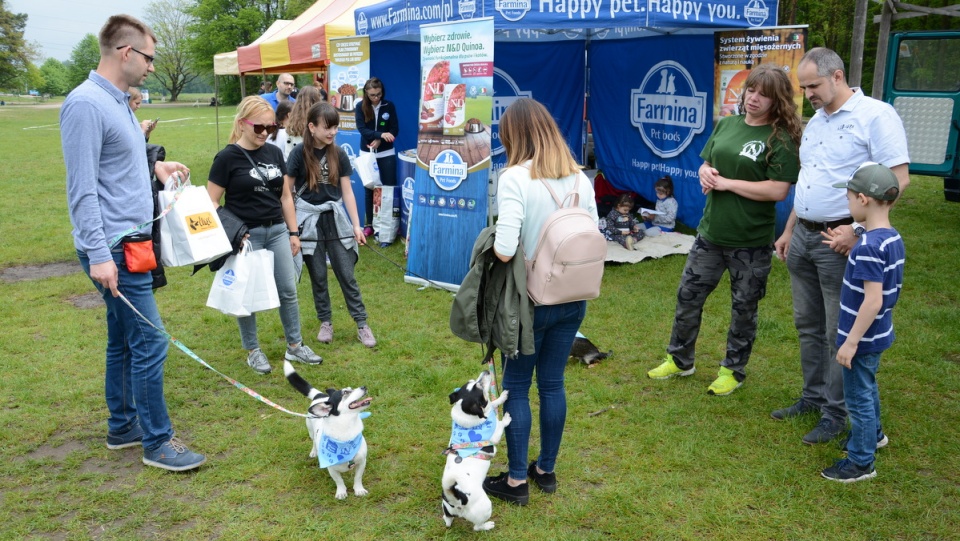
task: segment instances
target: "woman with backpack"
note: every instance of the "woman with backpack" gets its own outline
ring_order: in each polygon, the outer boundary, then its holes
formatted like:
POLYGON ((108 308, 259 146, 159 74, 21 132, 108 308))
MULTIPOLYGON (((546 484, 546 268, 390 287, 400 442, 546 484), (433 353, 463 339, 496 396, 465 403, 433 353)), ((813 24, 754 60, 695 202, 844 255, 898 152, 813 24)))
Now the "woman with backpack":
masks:
MULTIPOLYGON (((556 304, 537 304, 534 309, 534 354, 503 356, 502 386, 508 396, 504 409, 512 418, 505 430, 508 451, 509 471, 485 480, 483 486, 488 495, 525 506, 529 499, 528 476, 543 492, 552 493, 558 488, 554 468, 561 441, 566 415, 564 372, 574 339, 586 312, 586 300, 556 304), (540 409, 540 450, 538 458, 527 464, 532 419, 528 392, 536 372, 540 409)), ((561 198, 576 187, 580 207, 588 212, 594 223, 593 231, 599 235, 596 225, 598 218, 593 187, 574 158, 552 116, 543 105, 533 99, 521 98, 509 106, 500 118, 499 133, 507 155, 507 166, 500 175, 498 193, 499 211, 494 248, 497 257, 505 262, 525 254, 534 254, 545 222, 558 209, 551 190, 561 198)))

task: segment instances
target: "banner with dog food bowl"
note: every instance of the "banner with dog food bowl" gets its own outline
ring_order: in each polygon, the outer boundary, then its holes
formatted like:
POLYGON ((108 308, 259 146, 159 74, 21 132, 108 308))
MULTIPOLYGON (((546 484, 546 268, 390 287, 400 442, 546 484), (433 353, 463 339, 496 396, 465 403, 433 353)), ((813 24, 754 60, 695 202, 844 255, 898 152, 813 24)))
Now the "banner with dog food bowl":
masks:
MULTIPOLYGON (((330 57, 331 63, 328 70, 329 84, 328 99, 340 115, 339 129, 335 141, 348 154, 352 166, 359 153, 361 138, 356 126, 355 108, 362 96, 363 86, 370 76, 370 44, 368 36, 354 36, 342 38, 330 38, 330 57)), ((365 215, 365 189, 354 167, 354 172, 351 178, 358 213, 361 218, 365 215)))
POLYGON ((413 205, 409 228, 408 282, 425 284, 426 280, 455 291, 469 270, 469 260, 474 241, 487 222, 487 190, 489 181, 493 92, 494 29, 492 17, 474 20, 421 25, 421 78, 419 118, 413 205))

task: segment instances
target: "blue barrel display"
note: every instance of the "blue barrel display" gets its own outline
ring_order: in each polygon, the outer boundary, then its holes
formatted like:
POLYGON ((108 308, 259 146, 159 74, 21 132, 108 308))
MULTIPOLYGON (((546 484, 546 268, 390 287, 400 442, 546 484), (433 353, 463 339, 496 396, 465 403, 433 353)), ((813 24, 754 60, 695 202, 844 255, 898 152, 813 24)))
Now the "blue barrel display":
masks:
POLYGON ((405 240, 407 239, 408 224, 413 204, 416 167, 416 149, 409 149, 399 153, 398 167, 397 171, 398 183, 401 187, 402 196, 400 208, 400 237, 405 240))

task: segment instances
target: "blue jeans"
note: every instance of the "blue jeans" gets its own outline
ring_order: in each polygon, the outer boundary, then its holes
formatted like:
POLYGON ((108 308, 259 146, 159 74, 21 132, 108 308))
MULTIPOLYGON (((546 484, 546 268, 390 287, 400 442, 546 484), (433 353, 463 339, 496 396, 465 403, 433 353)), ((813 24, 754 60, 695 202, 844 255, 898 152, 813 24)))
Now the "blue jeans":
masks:
POLYGON ((698 235, 689 253, 677 292, 677 303, 668 351, 678 368, 688 370, 694 367, 696 343, 699 333, 704 305, 709 295, 714 291, 725 272, 729 273, 731 296, 731 316, 727 337, 726 357, 720 364, 734 372, 735 379, 742 382, 746 377, 745 368, 751 355, 757 332, 759 301, 765 296, 767 280, 771 270, 772 250, 771 245, 749 248, 722 247, 712 243, 698 235))
MULTIPOLYGON (((106 304, 107 336, 105 380, 105 399, 109 411, 108 430, 116 434, 128 431, 138 419, 144 432, 142 444, 145 449, 154 450, 174 436, 164 396, 163 373, 168 347, 167 339, 133 312, 128 305, 94 281, 106 304)), ((153 278, 151 272, 131 273, 126 269, 124 255, 121 247, 111 253, 118 270, 118 290, 142 314, 159 328, 163 328, 152 290, 153 278)), ((90 261, 83 251, 76 252, 85 273, 90 276, 90 261)))
POLYGON ((883 437, 880 419, 880 405, 879 392, 876 379, 881 353, 878 352, 853 356, 850 369, 843 368, 843 387, 851 424, 851 431, 847 447, 849 459, 859 466, 867 466, 873 463, 878 440, 883 437))
POLYGON ((532 421, 529 393, 534 371, 536 375, 540 407, 540 452, 538 460, 539 467, 546 472, 553 472, 560 446, 566 417, 566 401, 564 383, 564 372, 576 334, 586 313, 586 301, 578 301, 564 304, 536 306, 534 310, 534 327, 535 353, 531 355, 520 355, 512 359, 503 358, 502 387, 510 392, 503 408, 513 418, 505 430, 507 446, 510 478, 523 481, 527 476, 529 441, 532 421))
MULTIPOLYGON (((274 253, 274 276, 280 302, 280 317, 287 344, 298 344, 302 342, 295 269, 288 230, 285 224, 281 223, 266 227, 257 227, 250 229, 249 239, 253 249, 267 249, 274 253)), ((237 318, 243 347, 248 350, 259 348, 256 314, 237 318)))
POLYGON ((788 251, 786 262, 790 274, 795 323, 798 333, 803 381, 802 400, 819 408, 824 417, 836 422, 846 422, 847 413, 844 401, 842 366, 836 362, 836 347, 841 288, 847 257, 834 251, 822 242, 823 238, 819 232, 809 230, 798 223, 794 229, 788 251))

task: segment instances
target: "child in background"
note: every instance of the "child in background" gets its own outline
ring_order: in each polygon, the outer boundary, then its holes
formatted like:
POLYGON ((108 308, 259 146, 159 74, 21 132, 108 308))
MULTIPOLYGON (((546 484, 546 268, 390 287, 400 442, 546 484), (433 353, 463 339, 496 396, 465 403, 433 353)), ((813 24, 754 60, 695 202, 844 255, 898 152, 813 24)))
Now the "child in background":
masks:
POLYGON ((278 126, 277 130, 267 138, 267 142, 281 149, 281 151, 285 151, 287 140, 286 125, 293 106, 291 102, 287 101, 283 101, 278 103, 276 110, 276 122, 278 126))
POLYGON ((634 250, 636 244, 645 236, 644 229, 639 222, 632 214, 634 201, 627 193, 619 197, 615 206, 605 218, 605 229, 604 233, 607 239, 617 242, 628 250, 634 250))
POLYGON ((851 423, 851 430, 847 445, 847 457, 820 472, 825 479, 849 483, 876 477, 874 463, 876 449, 887 444, 888 438, 884 435, 880 420, 880 403, 876 376, 882 352, 890 347, 894 340, 892 312, 902 288, 905 253, 903 239, 890 223, 889 212, 900 193, 898 179, 891 170, 880 164, 868 162, 859 167, 848 182, 834 185, 838 188, 846 188, 849 209, 853 218, 863 226, 859 240, 849 253, 840 294, 840 312, 838 321, 837 362, 843 366, 844 397, 851 423))
MULTIPOLYGON (((142 101, 142 94, 138 87, 130 87, 128 91, 130 95, 128 100, 128 104, 132 111, 135 112, 141 107, 142 101)), ((146 141, 149 141, 150 134, 156 126, 156 120, 142 120, 140 124, 141 129, 144 134, 146 141)))
POLYGON ((659 214, 641 213, 648 235, 653 236, 662 232, 672 232, 675 227, 678 203, 673 196, 674 192, 672 178, 668 175, 666 175, 655 182, 655 188, 657 199, 655 209, 659 214))

